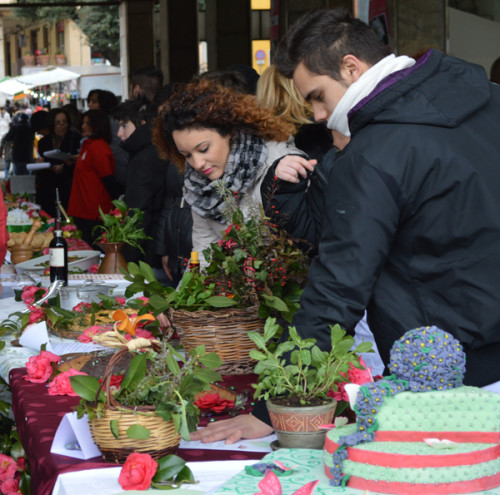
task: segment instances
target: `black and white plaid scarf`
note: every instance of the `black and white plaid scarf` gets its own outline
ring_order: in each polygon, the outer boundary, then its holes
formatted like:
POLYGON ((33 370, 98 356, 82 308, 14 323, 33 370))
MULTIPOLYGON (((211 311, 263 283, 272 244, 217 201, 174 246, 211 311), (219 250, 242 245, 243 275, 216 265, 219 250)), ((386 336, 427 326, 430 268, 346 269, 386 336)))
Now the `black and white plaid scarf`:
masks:
MULTIPOLYGON (((268 149, 261 138, 251 135, 240 133, 232 138, 230 152, 223 176, 219 180, 225 183, 226 188, 241 195, 254 183, 255 176, 268 156, 268 149)), ((213 181, 198 172, 186 163, 186 167, 184 175, 184 196, 185 200, 197 214, 203 217, 213 219, 221 223, 224 222, 223 212, 224 208, 224 200, 216 190, 217 181, 213 181)))

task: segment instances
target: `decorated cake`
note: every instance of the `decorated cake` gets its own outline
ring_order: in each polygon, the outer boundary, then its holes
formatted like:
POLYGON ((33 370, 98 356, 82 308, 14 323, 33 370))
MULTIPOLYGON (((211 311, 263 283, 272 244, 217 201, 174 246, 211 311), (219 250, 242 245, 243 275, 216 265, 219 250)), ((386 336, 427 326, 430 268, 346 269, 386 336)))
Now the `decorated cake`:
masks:
POLYGON ((392 348, 390 366, 391 376, 377 382, 370 383, 359 388, 354 408, 357 416, 356 424, 341 426, 328 432, 324 452, 325 471, 332 485, 341 485, 381 493, 413 495, 454 494, 478 492, 500 486, 500 395, 473 387, 462 386, 465 369, 465 355, 459 342, 446 332, 436 327, 426 327, 408 331, 392 348))

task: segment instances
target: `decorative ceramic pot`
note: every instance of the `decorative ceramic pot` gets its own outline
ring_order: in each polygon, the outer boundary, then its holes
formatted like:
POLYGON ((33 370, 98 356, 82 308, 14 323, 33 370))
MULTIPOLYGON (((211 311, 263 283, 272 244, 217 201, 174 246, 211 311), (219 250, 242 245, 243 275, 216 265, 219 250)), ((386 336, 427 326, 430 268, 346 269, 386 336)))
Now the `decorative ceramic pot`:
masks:
POLYGON ((104 274, 122 274, 120 267, 127 271, 127 263, 122 253, 122 250, 126 243, 101 243, 99 245, 104 252, 105 256, 100 265, 97 273, 104 274))
POLYGON ((23 62, 23 66, 34 66, 35 64, 35 55, 26 55, 22 57, 23 62))
POLYGON ((293 407, 277 405, 268 400, 266 403, 272 424, 278 439, 279 446, 283 448, 293 448, 322 449, 324 445, 326 430, 320 429, 320 425, 332 423, 337 403, 333 398, 332 401, 322 405, 306 407, 293 407))

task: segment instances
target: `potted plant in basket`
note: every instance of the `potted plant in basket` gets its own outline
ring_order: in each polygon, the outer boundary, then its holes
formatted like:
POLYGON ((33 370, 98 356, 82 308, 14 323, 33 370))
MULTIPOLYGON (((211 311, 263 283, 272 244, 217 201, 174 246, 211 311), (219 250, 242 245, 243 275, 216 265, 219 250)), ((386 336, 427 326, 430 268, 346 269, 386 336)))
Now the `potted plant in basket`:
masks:
POLYGON ((331 348, 329 352, 323 351, 316 345, 315 339, 301 339, 294 327, 289 327, 288 339, 281 342, 276 346, 272 346, 280 327, 272 317, 266 321, 263 335, 256 332, 249 332, 248 336, 259 349, 250 351, 250 357, 257 361, 254 372, 260 376, 255 386, 255 398, 266 400, 266 404, 281 447, 296 448, 323 448, 325 430, 317 429, 319 425, 332 423, 337 405, 336 401, 329 396, 331 389, 336 390, 337 384, 348 381, 347 374, 350 367, 362 368, 358 353, 371 351, 373 345, 367 341, 354 348, 354 338, 350 336, 338 325, 331 326, 331 348))
POLYGON ((156 459, 171 453, 177 449, 181 437, 188 440, 190 432, 197 429, 199 410, 194 403, 196 394, 209 389, 210 383, 222 379, 214 370, 221 362, 216 354, 206 352, 203 346, 192 350, 184 357, 165 341, 150 341, 151 348, 142 347, 143 352, 134 352, 125 376, 112 375, 117 363, 130 352, 128 347, 124 346, 112 356, 101 381, 94 377, 79 375, 70 378, 74 390, 82 399, 78 407, 79 418, 87 413, 93 438, 100 449, 105 460, 113 462, 123 462, 130 452, 148 453, 156 459))
POLYGON ((221 240, 213 244, 203 253, 208 264, 204 269, 186 271, 177 289, 162 286, 156 281, 150 267, 142 263, 128 265, 129 273, 126 277, 131 283, 126 290, 127 298, 140 291, 150 299, 151 310, 156 314, 167 311, 173 326, 177 331, 185 348, 191 349, 202 343, 210 350, 220 355, 224 363, 223 374, 244 374, 252 371, 254 363, 248 358, 248 352, 256 346, 246 337, 249 330, 262 330, 265 318, 273 314, 289 322, 299 306, 299 301, 305 282, 310 260, 293 241, 287 238, 286 233, 278 230, 265 216, 262 208, 256 207, 245 215, 238 206, 232 192, 222 189, 227 207, 225 214, 229 224, 221 240))
POLYGON ((99 268, 98 273, 121 273, 120 269, 127 270, 127 264, 123 256, 122 251, 124 245, 128 245, 145 253, 140 242, 152 238, 145 234, 142 227, 143 213, 139 208, 128 208, 125 202, 121 200, 115 200, 112 202, 115 207, 115 209, 105 215, 99 206, 100 214, 103 224, 95 227, 92 233, 101 232, 97 240, 105 253, 105 257, 99 268))

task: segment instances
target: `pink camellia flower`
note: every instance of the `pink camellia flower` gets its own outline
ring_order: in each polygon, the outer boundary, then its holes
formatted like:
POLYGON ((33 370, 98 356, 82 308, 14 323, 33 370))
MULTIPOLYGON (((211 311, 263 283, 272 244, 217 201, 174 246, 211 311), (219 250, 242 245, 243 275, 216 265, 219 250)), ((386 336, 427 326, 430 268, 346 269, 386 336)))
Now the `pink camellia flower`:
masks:
POLYGON ((119 218, 120 217, 122 216, 121 211, 117 208, 116 208, 110 212, 109 215, 111 215, 119 218))
POLYGON ((83 335, 78 336, 78 340, 83 343, 89 343, 93 342, 93 336, 97 335, 98 334, 103 333, 103 329, 99 326, 98 325, 94 325, 84 330, 85 331, 81 334, 83 335))
POLYGON ((13 478, 17 470, 17 465, 13 458, 7 455, 0 453, 0 481, 3 482, 7 481, 9 479, 13 478))
POLYGON ((45 383, 50 377, 53 371, 51 363, 57 363, 61 361, 62 358, 48 351, 42 351, 38 356, 31 356, 26 364, 27 375, 24 376, 24 379, 32 383, 45 383))
POLYGON ((41 298, 47 293, 47 289, 41 287, 33 286, 26 286, 23 290, 21 298, 24 303, 29 306, 34 304, 37 293, 40 291, 39 298, 41 298))
POLYGON ((29 307, 30 311, 29 317, 28 320, 28 324, 31 324, 46 320, 45 319, 45 312, 42 308, 34 307, 29 307))
MULTIPOLYGON (((371 368, 367 368, 366 364, 360 356, 360 363, 364 369, 355 368, 351 363, 347 374, 348 382, 341 382, 337 384, 338 388, 337 391, 330 390, 327 395, 333 398, 338 401, 349 401, 349 398, 345 390, 346 383, 351 383, 361 385, 374 381, 371 372, 371 368)), ((343 373, 339 373, 344 377, 347 376, 343 373)))
POLYGON ((72 231, 76 231, 78 230, 76 226, 74 225, 68 224, 70 225, 65 225, 62 227, 62 231, 66 231, 70 232, 72 231))
POLYGON ((124 305, 126 303, 126 299, 123 297, 117 296, 116 299, 117 303, 121 304, 119 305, 124 305))
POLYGON ((149 298, 144 296, 141 296, 136 298, 137 300, 141 300, 143 302, 143 306, 144 305, 148 304, 149 300, 149 298))
MULTIPOLYGON (((142 337, 140 338, 145 338, 150 340, 154 340, 155 338, 153 334, 148 330, 145 329, 141 327, 137 327, 135 333, 135 337, 137 338, 142 337)), ((125 333, 125 338, 130 341, 133 337, 133 336, 127 333, 126 335, 125 333)))
POLYGON ((19 483, 19 479, 15 478, 11 478, 1 483, 0 488, 0 492, 5 495, 22 495, 22 492, 20 490, 19 483))
POLYGON ((118 481, 124 490, 145 490, 149 488, 151 484, 151 481, 155 474, 158 466, 157 462, 148 454, 136 453, 136 452, 128 455, 119 476, 118 481))
POLYGON ((85 308, 88 309, 90 309, 92 305, 89 303, 81 302, 72 308, 72 311, 79 313, 82 313, 85 308))
POLYGON ((71 369, 56 376, 53 381, 49 383, 48 390, 49 395, 66 395, 74 397, 79 396, 74 391, 71 385, 70 380, 70 376, 81 375, 87 375, 87 373, 81 372, 71 368, 71 369))

